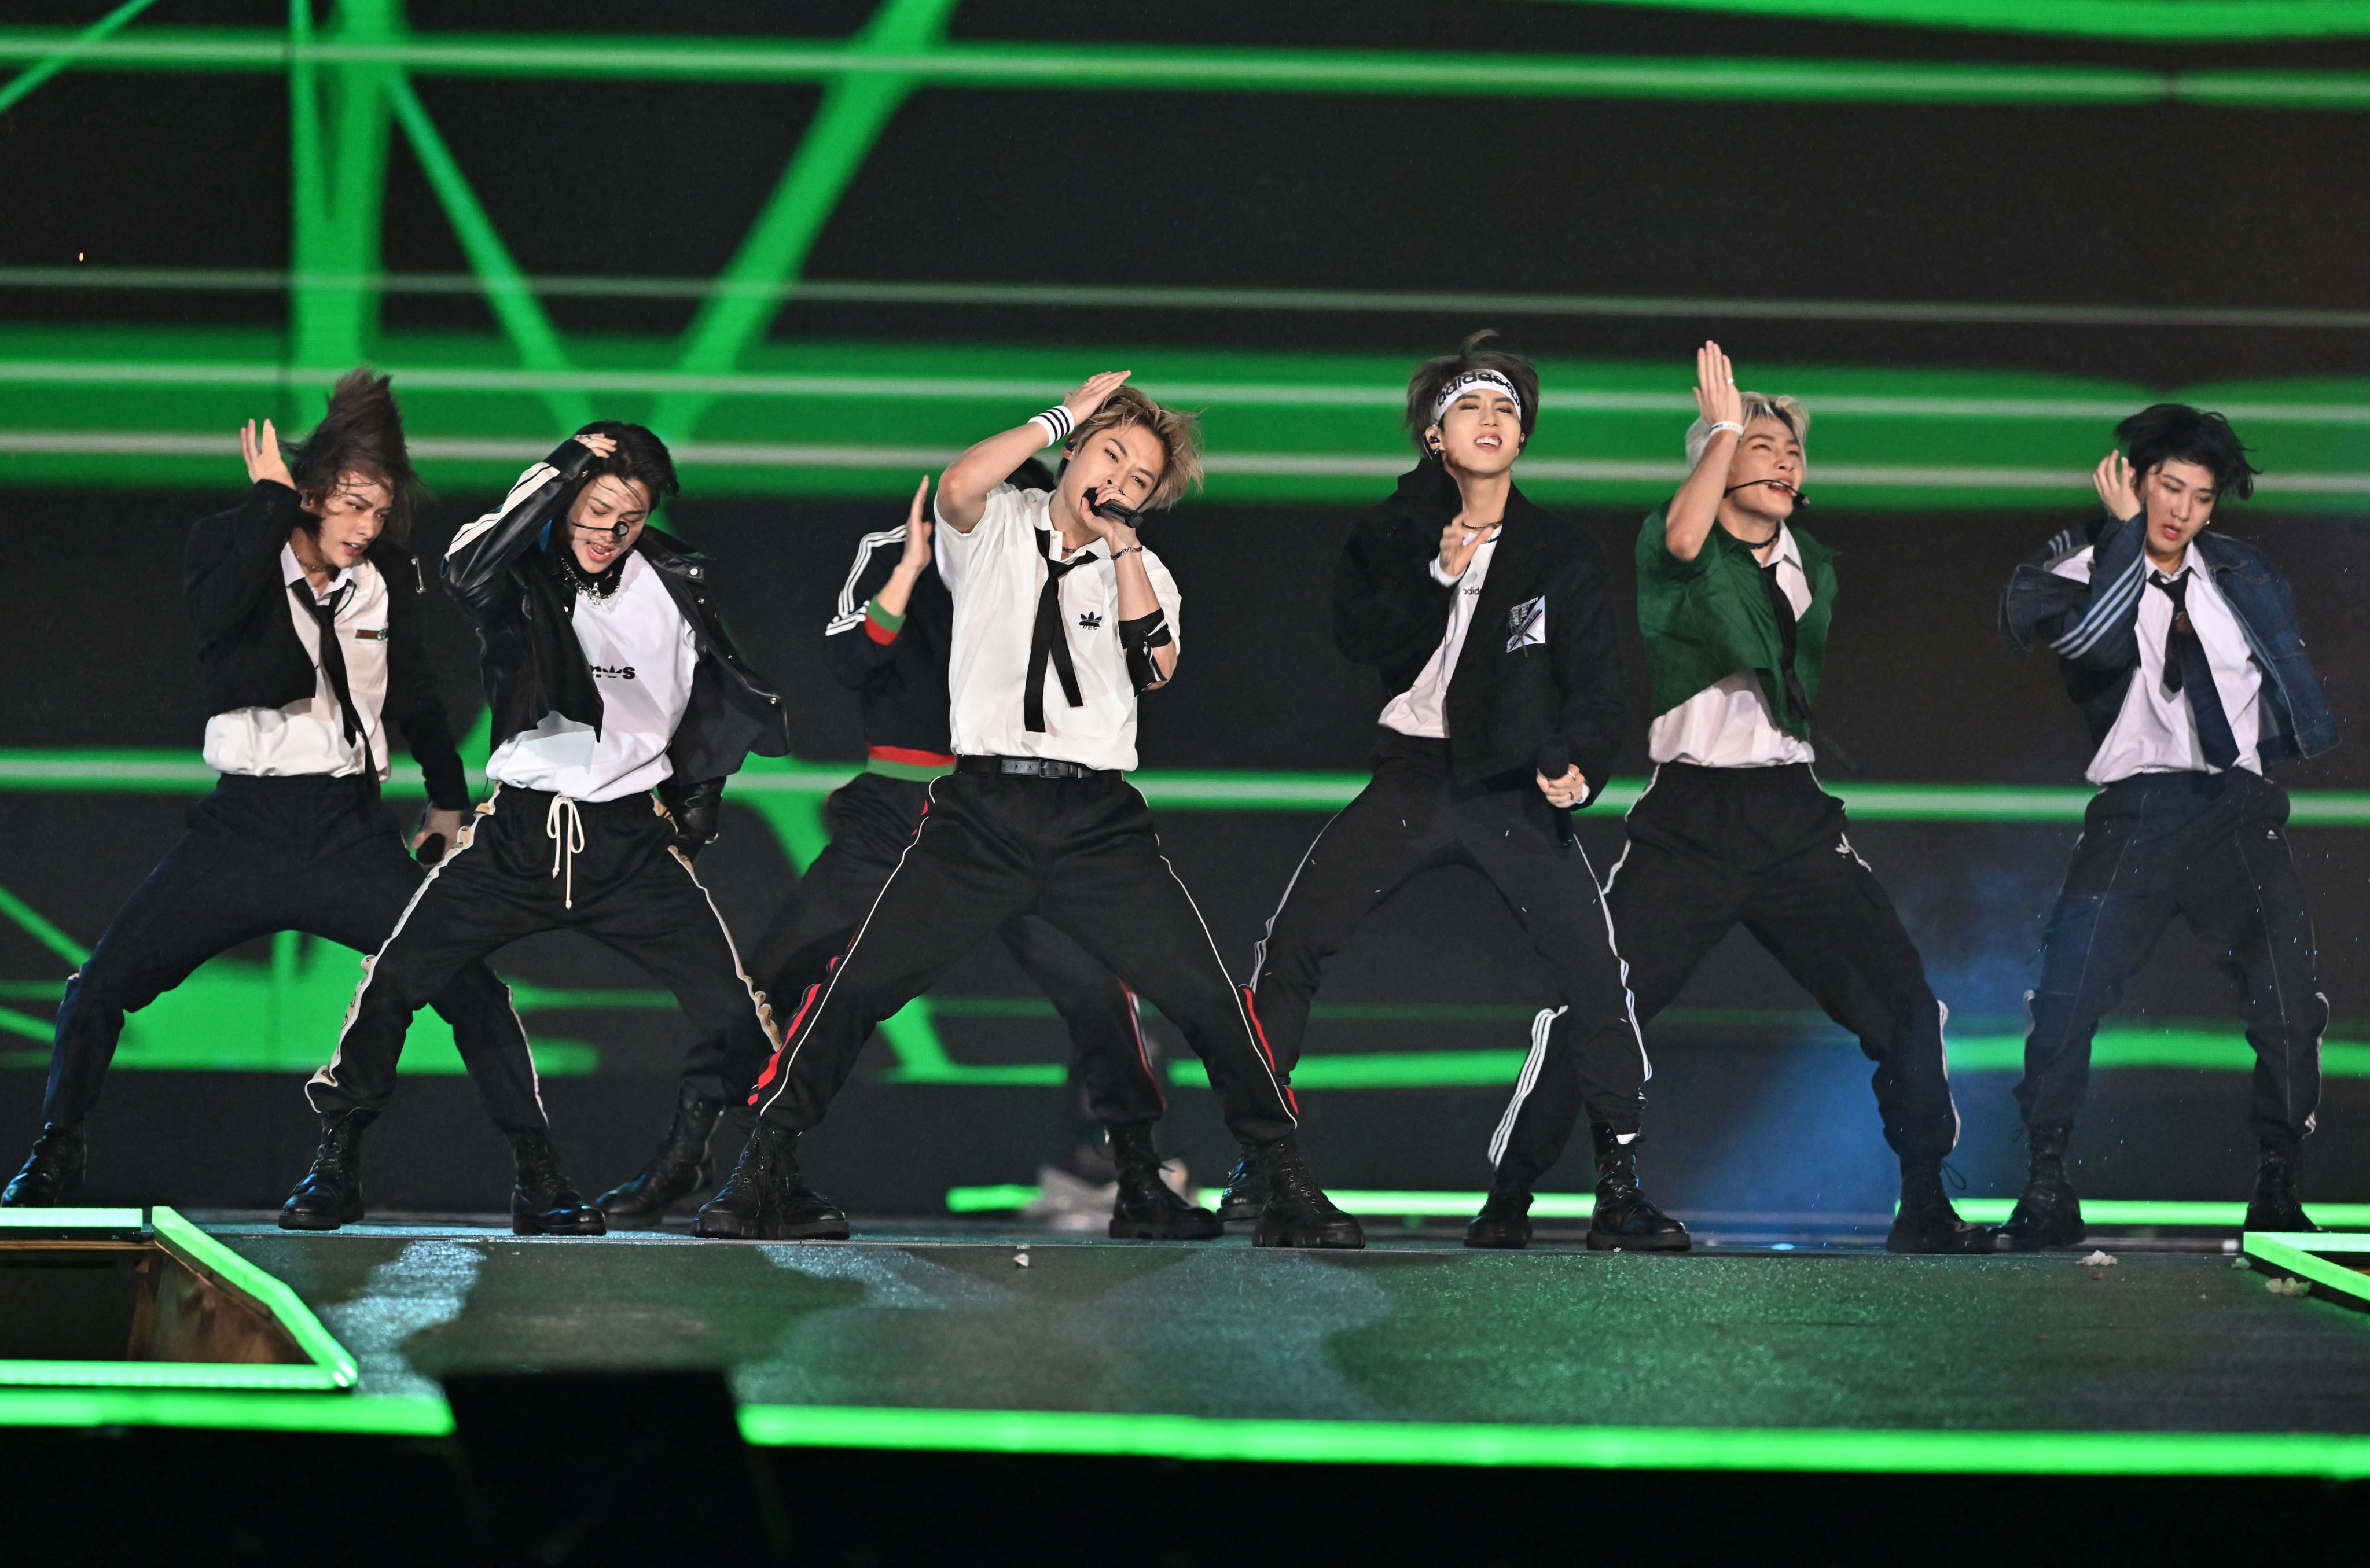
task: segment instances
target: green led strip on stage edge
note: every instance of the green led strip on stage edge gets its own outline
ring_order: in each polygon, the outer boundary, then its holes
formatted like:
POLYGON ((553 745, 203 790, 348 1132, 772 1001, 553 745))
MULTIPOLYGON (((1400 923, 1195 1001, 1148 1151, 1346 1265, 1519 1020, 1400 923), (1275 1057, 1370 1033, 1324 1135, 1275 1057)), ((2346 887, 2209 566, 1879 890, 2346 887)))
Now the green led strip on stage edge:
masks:
MULTIPOLYGON (((2244 1237, 2243 1251, 2267 1264, 2307 1279, 2365 1305, 2370 1305, 2370 1235, 2332 1235, 2316 1232, 2249 1232, 2244 1237), (2352 1263, 2337 1263, 2338 1256, 2353 1259, 2352 1263)), ((2318 1215, 2335 1206, 2315 1205, 2309 1212, 2318 1215)))
POLYGON ((31 1230, 46 1231, 80 1231, 116 1234, 135 1234, 143 1230, 142 1210, 132 1207, 61 1207, 0 1208, 0 1233, 11 1230, 31 1230))
POLYGON ((190 1389, 43 1388, 0 1391, 0 1425, 71 1428, 123 1426, 273 1431, 412 1437, 442 1437, 454 1432, 449 1405, 440 1397, 324 1397, 318 1393, 212 1391, 190 1389))
POLYGON ((2291 1433, 2230 1434, 1531 1425, 1513 1424, 1231 1419, 1165 1414, 751 1404, 739 1411, 743 1440, 757 1446, 1122 1456, 1188 1460, 1820 1472, 2308 1476, 2341 1482, 2370 1478, 2370 1436, 2291 1433))
POLYGON ((2314 39, 2370 34, 2370 5, 2361 0, 1581 0, 1584 3, 1803 20, 2124 39, 2140 42, 2314 39))
MULTIPOLYGON (((2109 1226, 2203 1228, 2240 1230, 2245 1217, 2244 1203, 2201 1201, 2084 1199, 2084 1218, 2090 1223, 2109 1226)), ((1432 1218, 1469 1218, 1487 1196, 1479 1191, 1332 1189, 1329 1196, 1352 1213, 1432 1218)), ((946 1196, 947 1211, 957 1214, 1017 1213, 1037 1199, 1041 1189, 1024 1183, 951 1187, 946 1196)), ((1535 1196, 1531 1214, 1543 1219, 1587 1219, 1593 1211, 1593 1195, 1544 1193, 1535 1196)), ((2370 1203, 2313 1203, 2307 1208, 2318 1223, 2370 1230, 2370 1203)), ((1981 1224, 2003 1223, 2014 1209, 2013 1198, 1954 1198, 1954 1205, 1963 1219, 1981 1224)))
POLYGON ((336 1389, 351 1389, 360 1373, 352 1356, 289 1285, 221 1243, 166 1205, 151 1208, 151 1223, 156 1236, 187 1263, 213 1275, 220 1282, 250 1297, 268 1310, 336 1389))

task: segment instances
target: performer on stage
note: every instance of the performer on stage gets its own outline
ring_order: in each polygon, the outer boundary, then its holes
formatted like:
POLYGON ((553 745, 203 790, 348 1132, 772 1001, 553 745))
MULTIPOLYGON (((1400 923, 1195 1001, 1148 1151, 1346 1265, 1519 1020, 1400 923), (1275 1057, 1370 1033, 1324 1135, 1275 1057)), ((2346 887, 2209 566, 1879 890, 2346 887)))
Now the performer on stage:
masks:
MULTIPOLYGON (((924 510, 928 481, 923 479, 903 526, 863 536, 823 638, 824 658, 834 677, 857 693, 869 752, 866 771, 830 795, 825 810, 833 837, 753 950, 752 968, 768 997, 810 999, 873 905, 922 818, 928 784, 953 771, 947 681, 955 600, 933 566, 933 527, 924 510)), ((1184 1204, 1162 1181, 1154 1134, 1166 1105, 1132 994, 1116 977, 1041 916, 1024 912, 1004 921, 997 932, 1016 960, 1043 990, 1069 1027, 1087 1107, 1102 1125, 1119 1187, 1110 1233, 1122 1238, 1202 1239, 1222 1231, 1214 1215, 1184 1204)), ((704 1039, 688 1059, 672 1126, 642 1173, 595 1200, 614 1225, 655 1226, 671 1204, 715 1182, 708 1144, 731 1088, 745 1098, 765 1058, 728 1062, 704 1039)), ((1053 480, 1032 457, 1009 480, 1018 487, 1052 491, 1053 480)))
POLYGON ((1200 473, 1193 421, 1124 386, 1123 371, 1097 375, 1044 415, 974 445, 945 471, 936 505, 938 562, 954 597, 948 675, 955 772, 927 784, 925 812, 898 864, 831 975, 805 1000, 754 1096, 761 1118, 731 1177, 696 1220, 706 1236, 845 1237, 846 1219, 804 1184, 795 1159, 795 1137, 820 1121, 878 1022, 927 987, 944 966, 1016 914, 1039 913, 1174 1021, 1205 1063, 1229 1125, 1271 1184, 1254 1242, 1277 1246, 1362 1246, 1363 1234, 1310 1178, 1295 1144, 1296 1107, 1266 1058, 1195 905, 1160 852, 1148 808, 1122 775, 1135 765, 1136 692, 1171 679, 1179 655, 1178 592, 1165 567, 1136 539, 1141 514, 1171 504, 1200 473), (1052 493, 1001 483, 1025 459, 1054 441, 1066 442, 1064 469, 1052 493))
MULTIPOLYGON (((1577 1041, 1571 1064, 1594 1136, 1598 1193, 1587 1242, 1593 1249, 1686 1250, 1688 1232, 1643 1196, 1634 1165, 1646 1061, 1610 922, 1586 855, 1572 839, 1568 815, 1601 792, 1620 742, 1622 669, 1604 562, 1592 536, 1533 505, 1513 483, 1513 469, 1537 421, 1539 382, 1528 360, 1489 345, 1486 331, 1417 368, 1408 388, 1407 426, 1421 457, 1387 501, 1357 526, 1336 568, 1333 617, 1336 644, 1349 658, 1380 668, 1385 692, 1369 785, 1325 828, 1298 865, 1254 956, 1254 1013, 1282 1077, 1296 1064, 1322 967, 1374 910, 1424 870, 1461 864, 1489 878, 1554 973, 1561 1006, 1542 1016, 1569 1022, 1577 1041)), ((1221 1216, 1251 1207, 1264 1196, 1257 1170, 1239 1167, 1221 1216)), ((1478 1244, 1522 1247, 1530 1236, 1526 1216, 1494 1220, 1478 1244)))
MULTIPOLYGON (((1813 777, 1812 721, 1837 584, 1829 552, 1790 522, 1801 503, 1808 414, 1797 400, 1738 391, 1728 357, 1709 342, 1697 354, 1698 418, 1687 432, 1689 475, 1671 502, 1647 518, 1637 544, 1639 615, 1652 677, 1651 783, 1627 817, 1628 843, 1605 889, 1639 1018, 1649 1021, 1669 1004, 1702 957, 1740 921, 1876 1062, 1872 1082, 1886 1139, 1900 1159, 1902 1199, 1885 1245, 1895 1253, 1989 1251, 1989 1231, 1961 1222, 1942 1186, 1941 1166, 1960 1130, 1943 1061, 1946 1010, 1927 983, 1921 958, 1881 886, 1849 840, 1843 807, 1813 777)), ((1467 1242, 1488 1246, 1518 1230, 1537 1175, 1556 1162, 1582 1101, 1584 1065, 1565 1016, 1545 1027, 1493 1144, 1498 1176, 1467 1242)))
MULTIPOLYGON (((281 1216, 289 1228, 328 1229, 360 1215, 359 1137, 394 1092, 396 1064, 412 1013, 459 970, 522 936, 565 927, 592 935, 667 984, 715 1051, 760 1059, 770 1047, 771 1022, 691 861, 716 835, 723 783, 751 750, 779 756, 788 750, 780 700, 740 658, 713 602, 709 567, 647 523, 657 498, 678 488, 667 448, 641 426, 598 420, 522 475, 503 506, 457 532, 442 568, 447 587, 477 621, 494 748, 487 772, 495 787, 367 966, 332 1060, 313 1076, 307 1093, 324 1126, 319 1157, 281 1216)), ((570 1190, 549 1210, 514 1200, 514 1230, 601 1234, 604 1218, 570 1190)))
POLYGON ((2313 1130, 2329 1004, 2318 988, 2316 939, 2286 836, 2289 797, 2263 771, 2284 758, 2318 755, 2337 743, 2338 729, 2305 647, 2288 583, 2263 552, 2206 530, 2221 499, 2249 497, 2256 472, 2226 419, 2183 406, 2159 403, 2116 427, 2129 455, 2111 452, 2093 475, 2106 517, 2059 535, 2015 572, 2002 600, 2002 633, 2021 652, 2036 635, 2047 643, 2098 746, 2086 777, 2098 786, 2045 933, 2040 985, 2030 996, 2024 1078, 2016 1090, 2031 1153, 2029 1182, 2001 1235, 2018 1251, 2072 1245, 2085 1239, 2080 1206, 2065 1173, 2071 1130, 2086 1093, 2093 1033, 2176 914, 2185 918, 2236 987, 2256 1059, 2249 1127, 2260 1141, 2260 1165, 2244 1227, 2250 1230, 2313 1230, 2296 1195, 2301 1140, 2313 1130))
MULTIPOLYGON (((285 455, 270 420, 239 436, 252 488, 241 508, 198 521, 185 546, 184 599, 197 631, 208 715, 202 755, 221 775, 214 791, 190 807, 185 832, 120 911, 67 989, 57 1016, 42 1133, 0 1204, 52 1206, 79 1185, 86 1164, 86 1126, 130 1013, 142 1009, 213 956, 255 937, 292 929, 369 953, 385 939, 422 879, 379 789, 391 762, 387 720, 399 727, 426 779, 430 803, 409 842, 454 841, 470 798, 420 625, 425 577, 404 544, 420 492, 387 379, 359 369, 338 381, 323 420, 285 455)), ((524 1033, 501 983, 481 962, 456 969, 427 998, 448 1023, 486 1112, 512 1143, 521 1201, 542 1211, 573 1204, 558 1172, 524 1033)))

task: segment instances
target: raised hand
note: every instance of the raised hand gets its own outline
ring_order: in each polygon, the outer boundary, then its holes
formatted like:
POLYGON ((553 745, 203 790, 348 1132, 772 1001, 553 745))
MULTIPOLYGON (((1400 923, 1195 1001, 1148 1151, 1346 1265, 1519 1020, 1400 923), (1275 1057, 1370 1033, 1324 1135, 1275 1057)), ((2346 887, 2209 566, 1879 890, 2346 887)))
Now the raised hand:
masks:
POLYGON ((930 482, 929 475, 924 475, 910 505, 903 553, 895 571, 910 578, 917 577, 930 566, 933 558, 932 538, 933 527, 925 504, 930 482))
POLYGON ((2142 509, 2136 494, 2136 475, 2120 452, 2111 451, 2094 470, 2093 482, 2100 501, 2111 516, 2119 521, 2126 521, 2139 515, 2142 509))
POLYGON ((1461 577, 1474 555, 1493 531, 1490 526, 1475 526, 1465 522, 1461 513, 1444 528, 1440 542, 1439 558, 1442 571, 1453 578, 1461 577))
POLYGON ((579 433, 572 438, 588 448, 598 457, 605 458, 616 452, 616 439, 604 433, 579 433))
POLYGON ((239 432, 242 454, 250 481, 272 481, 293 489, 295 485, 284 461, 272 420, 262 421, 259 434, 255 421, 249 420, 239 432))
POLYGON ((1710 423, 1742 422, 1743 402, 1735 382, 1732 363, 1716 342, 1707 341, 1697 352, 1697 383, 1693 391, 1701 416, 1710 423))
POLYGON ((1101 372, 1090 377, 1063 400, 1076 426, 1089 418, 1132 373, 1132 370, 1101 372))

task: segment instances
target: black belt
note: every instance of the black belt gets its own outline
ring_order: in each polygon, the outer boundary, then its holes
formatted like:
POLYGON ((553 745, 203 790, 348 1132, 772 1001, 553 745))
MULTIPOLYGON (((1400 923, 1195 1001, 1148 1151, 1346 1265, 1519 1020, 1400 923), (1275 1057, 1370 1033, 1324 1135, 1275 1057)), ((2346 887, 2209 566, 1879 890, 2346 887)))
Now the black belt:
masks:
POLYGON ((1032 758, 985 756, 962 756, 955 762, 958 773, 1057 779, 1118 779, 1121 775, 1117 770, 1099 770, 1065 761, 1032 758))

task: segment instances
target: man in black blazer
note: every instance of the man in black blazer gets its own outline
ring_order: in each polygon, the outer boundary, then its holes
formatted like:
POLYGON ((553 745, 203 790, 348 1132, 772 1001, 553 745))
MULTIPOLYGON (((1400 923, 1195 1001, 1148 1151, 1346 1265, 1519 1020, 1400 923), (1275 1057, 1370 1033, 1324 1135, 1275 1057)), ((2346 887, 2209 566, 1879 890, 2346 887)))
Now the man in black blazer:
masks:
MULTIPOLYGON (((1536 422, 1538 377, 1526 359, 1487 345, 1487 332, 1418 369, 1409 384, 1407 423, 1422 457, 1391 498, 1357 527, 1337 567, 1333 627, 1342 653, 1382 672, 1386 692, 1370 784, 1311 844, 1254 955, 1253 1013, 1281 1076, 1295 1065, 1323 964, 1374 909, 1421 871, 1463 864, 1490 878, 1555 973, 1561 1007, 1539 1014, 1524 1071, 1536 1072, 1548 1025, 1562 1013, 1572 1017, 1597 1154, 1597 1200, 1588 1239, 1592 1249, 1685 1250, 1688 1232, 1639 1192, 1633 1153, 1648 1068, 1595 875, 1570 831, 1569 814, 1600 793, 1619 742, 1622 672, 1603 557, 1589 535, 1532 505, 1512 483, 1512 469, 1536 422)), ((1254 1173, 1239 1168, 1221 1216, 1237 1218, 1260 1196, 1254 1173)), ((1482 1243, 1520 1246, 1529 1236, 1525 1219, 1517 1236, 1482 1243)))
MULTIPOLYGON (((408 843, 454 842, 470 795, 420 629, 425 575, 403 542, 418 489, 387 380, 358 369, 339 381, 321 424, 284 456, 270 421, 240 435, 251 489, 242 507, 198 521, 185 549, 185 601, 198 634, 206 702, 205 760, 222 774, 215 790, 190 808, 187 830, 119 913, 68 987, 58 1014, 40 1137, 0 1204, 52 1206, 80 1183, 87 1162, 85 1128, 129 1013, 146 1005, 214 956, 258 936, 289 929, 374 952, 401 918, 423 876, 379 791, 390 762, 386 719, 399 727, 425 777, 431 803, 408 843)), ((557 1172, 526 1039, 505 987, 480 963, 460 971, 435 995, 487 1112, 515 1147, 521 1195, 548 1209, 566 1185, 557 1172)))

